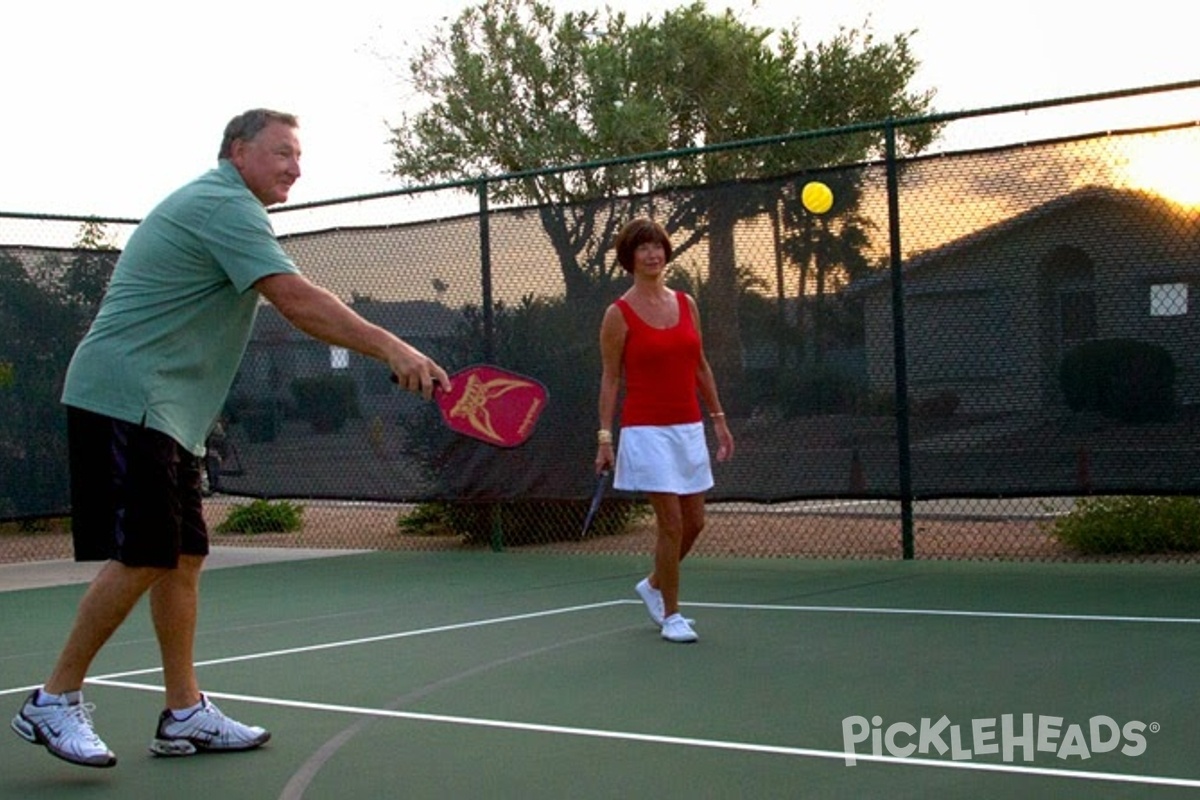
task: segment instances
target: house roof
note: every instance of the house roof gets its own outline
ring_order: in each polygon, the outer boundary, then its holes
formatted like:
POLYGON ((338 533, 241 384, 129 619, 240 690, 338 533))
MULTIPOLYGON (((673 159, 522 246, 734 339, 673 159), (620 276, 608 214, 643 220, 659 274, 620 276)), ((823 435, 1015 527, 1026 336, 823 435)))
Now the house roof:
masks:
MULTIPOLYGON (((903 261, 903 272, 907 276, 938 266, 959 255, 1016 232, 1031 225, 1089 204, 1101 204, 1117 205, 1143 212, 1152 209, 1155 215, 1165 219, 1180 218, 1181 208, 1163 197, 1149 192, 1100 186, 1087 186, 934 248, 914 254, 903 261)), ((890 284, 890 270, 880 270, 853 282, 845 290, 849 295, 869 293, 890 284)))
MULTIPOLYGON (((462 316, 444 305, 428 301, 389 301, 361 300, 352 304, 352 308, 364 318, 402 338, 423 338, 450 335, 462 320, 462 316)), ((306 334, 295 328, 270 304, 264 304, 259 313, 253 336, 257 340, 271 339, 275 340, 309 338, 306 334)))

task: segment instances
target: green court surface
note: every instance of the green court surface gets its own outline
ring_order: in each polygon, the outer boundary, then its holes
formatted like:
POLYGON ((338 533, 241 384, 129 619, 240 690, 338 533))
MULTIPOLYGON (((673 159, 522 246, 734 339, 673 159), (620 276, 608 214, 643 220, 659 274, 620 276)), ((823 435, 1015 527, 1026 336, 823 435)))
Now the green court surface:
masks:
MULTIPOLYGON (((1200 659, 1200 568, 1193 565, 695 559, 684 563, 684 611, 695 619, 700 642, 681 646, 662 642, 632 590, 649 561, 635 557, 555 556, 509 553, 368 553, 207 571, 196 650, 202 684, 227 714, 272 730, 273 740, 258 752, 159 759, 145 750, 162 703, 157 649, 145 607, 138 609, 94 663, 86 691, 99 731, 121 760, 113 770, 86 769, 63 763, 6 731, 0 738, 0 797, 7 798, 681 798, 1183 798, 1200 793, 1200 702, 1193 684, 1200 659)), ((9 717, 50 668, 84 586, 77 584, 0 592, 0 710, 9 717)))

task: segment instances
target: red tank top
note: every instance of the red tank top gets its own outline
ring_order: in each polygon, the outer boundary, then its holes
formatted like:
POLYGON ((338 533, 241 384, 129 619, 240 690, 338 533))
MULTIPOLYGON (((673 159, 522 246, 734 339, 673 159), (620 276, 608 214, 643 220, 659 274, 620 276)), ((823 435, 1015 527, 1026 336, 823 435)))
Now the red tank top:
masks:
POLYGON ((679 307, 679 321, 671 328, 662 329, 653 327, 644 322, 623 298, 615 301, 627 325, 623 356, 625 391, 621 419, 622 426, 651 425, 673 425, 702 421, 702 416, 697 391, 696 377, 701 355, 700 338, 695 328, 686 295, 681 292, 675 292, 679 307))

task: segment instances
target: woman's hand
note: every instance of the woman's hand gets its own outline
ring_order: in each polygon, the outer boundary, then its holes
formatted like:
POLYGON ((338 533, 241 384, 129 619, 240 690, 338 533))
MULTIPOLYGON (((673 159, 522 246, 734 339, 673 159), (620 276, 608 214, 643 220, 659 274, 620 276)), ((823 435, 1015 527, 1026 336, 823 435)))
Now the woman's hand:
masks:
POLYGON ((718 442, 718 446, 716 458, 720 462, 728 460, 732 458, 735 450, 734 439, 723 415, 714 419, 714 427, 718 442))
POLYGON ((611 471, 614 466, 615 462, 614 448, 612 443, 599 443, 595 459, 595 470, 596 474, 607 471, 611 471))

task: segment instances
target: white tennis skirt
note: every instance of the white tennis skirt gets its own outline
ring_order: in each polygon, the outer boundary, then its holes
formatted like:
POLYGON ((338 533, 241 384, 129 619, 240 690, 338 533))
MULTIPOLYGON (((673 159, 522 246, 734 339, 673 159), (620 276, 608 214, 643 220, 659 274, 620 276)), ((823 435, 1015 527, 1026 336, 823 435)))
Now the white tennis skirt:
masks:
POLYGON ((620 429, 617 447, 613 488, 626 491, 657 492, 685 495, 707 491, 714 486, 703 421, 669 426, 634 426, 620 429))

